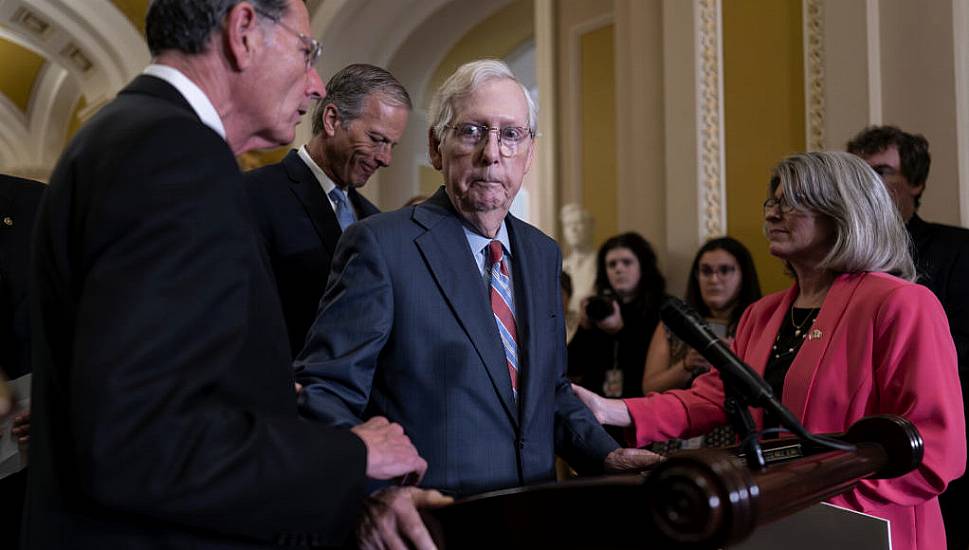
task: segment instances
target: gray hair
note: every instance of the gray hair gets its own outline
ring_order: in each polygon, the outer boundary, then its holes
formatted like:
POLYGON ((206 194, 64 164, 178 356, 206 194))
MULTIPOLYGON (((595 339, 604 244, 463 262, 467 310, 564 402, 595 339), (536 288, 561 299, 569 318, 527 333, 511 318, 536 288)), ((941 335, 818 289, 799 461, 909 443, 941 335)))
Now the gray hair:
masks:
POLYGON ((850 153, 832 151, 804 153, 787 157, 775 167, 770 184, 771 197, 779 186, 783 188, 785 201, 796 208, 801 208, 817 212, 830 218, 835 224, 836 242, 818 267, 840 273, 850 273, 866 271, 890 273, 910 281, 915 280, 915 268, 909 249, 909 237, 902 220, 888 191, 874 170, 858 157, 850 153))
POLYGON ((534 135, 537 131, 537 107, 526 88, 504 62, 494 59, 483 59, 467 63, 458 68, 441 86, 435 93, 431 101, 429 111, 429 117, 434 134, 439 141, 443 142, 446 128, 454 121, 456 101, 469 95, 477 88, 486 82, 496 79, 508 79, 517 83, 521 89, 528 106, 528 125, 534 135))
POLYGON ((322 118, 327 105, 334 105, 341 121, 348 122, 359 118, 364 100, 370 94, 380 93, 383 99, 411 110, 412 104, 409 94, 400 82, 389 72, 379 67, 367 64, 353 64, 342 69, 331 77, 326 86, 326 97, 316 105, 312 117, 312 133, 315 137, 323 131, 323 123, 322 118))
MULTIPOLYGON (((206 51, 212 32, 221 30, 226 14, 237 4, 243 0, 151 0, 146 17, 146 38, 150 52, 154 57, 166 50, 174 50, 189 54, 198 54, 206 51)), ((260 14, 277 22, 287 12, 288 0, 248 0, 260 14)))

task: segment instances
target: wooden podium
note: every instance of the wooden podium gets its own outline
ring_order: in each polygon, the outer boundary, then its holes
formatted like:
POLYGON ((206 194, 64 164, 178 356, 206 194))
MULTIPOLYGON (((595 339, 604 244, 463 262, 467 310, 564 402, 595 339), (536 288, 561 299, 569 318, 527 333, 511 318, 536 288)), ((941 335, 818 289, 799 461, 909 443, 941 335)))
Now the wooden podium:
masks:
POLYGON ((886 415, 864 418, 835 438, 855 445, 855 451, 825 450, 807 442, 787 438, 763 444, 768 465, 763 471, 751 471, 742 458, 729 450, 697 450, 678 454, 642 474, 581 479, 499 491, 462 499, 451 505, 424 513, 426 523, 440 548, 577 548, 586 549, 658 548, 696 549, 777 547, 777 540, 758 547, 757 529, 785 518, 793 526, 807 521, 839 521, 833 527, 847 533, 862 533, 868 544, 850 543, 853 550, 879 549, 887 529, 851 529, 850 522, 870 519, 845 514, 822 519, 821 512, 802 512, 828 498, 849 490, 861 479, 898 477, 914 469, 922 461, 923 441, 914 426, 902 417, 886 415), (748 546, 736 546, 747 539, 748 546))

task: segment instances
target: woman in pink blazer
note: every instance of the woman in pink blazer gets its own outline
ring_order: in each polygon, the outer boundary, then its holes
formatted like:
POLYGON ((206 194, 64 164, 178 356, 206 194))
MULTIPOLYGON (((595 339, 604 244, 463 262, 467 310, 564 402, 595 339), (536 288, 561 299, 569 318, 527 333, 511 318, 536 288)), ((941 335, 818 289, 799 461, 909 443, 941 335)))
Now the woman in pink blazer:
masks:
MULTIPOLYGON (((862 481, 851 491, 830 499, 832 503, 891 520, 892 548, 928 550, 945 549, 945 535, 937 498, 948 482, 962 474, 966 459, 964 420, 955 351, 943 309, 929 289, 911 282, 915 277, 905 229, 890 196, 874 171, 856 156, 838 152, 819 152, 788 157, 775 168, 764 207, 765 227, 771 254, 785 261, 796 282, 789 290, 772 294, 751 305, 739 322, 733 349, 742 360, 763 375, 783 401, 812 433, 841 432, 863 416, 884 413, 903 415, 917 426, 925 442, 925 455, 919 469, 897 479, 862 481)), ((699 435, 727 422, 723 407, 723 386, 716 370, 698 378, 693 387, 634 399, 610 400, 576 389, 602 423, 629 427, 637 446, 672 438, 699 435)), ((777 421, 753 409, 754 420, 761 429, 776 426, 777 421)))

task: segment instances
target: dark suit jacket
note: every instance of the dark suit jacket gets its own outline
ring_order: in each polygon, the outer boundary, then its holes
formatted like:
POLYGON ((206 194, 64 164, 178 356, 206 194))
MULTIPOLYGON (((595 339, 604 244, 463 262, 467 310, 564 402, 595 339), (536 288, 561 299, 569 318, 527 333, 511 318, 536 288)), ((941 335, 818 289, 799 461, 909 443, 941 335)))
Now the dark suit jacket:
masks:
POLYGON ((604 457, 617 446, 572 391, 565 376, 565 332, 559 281, 561 258, 557 244, 535 228, 509 215, 506 219, 511 244, 520 365, 519 398, 515 401, 487 290, 470 251, 460 218, 442 188, 424 204, 372 217, 348 228, 337 249, 331 280, 303 352, 296 362, 297 380, 305 385, 300 409, 309 416, 334 425, 352 425, 369 416, 382 415, 401 424, 429 466, 423 485, 462 495, 554 479, 554 460, 556 450, 582 470, 601 471, 604 457))
POLYGON ((25 538, 26 548, 247 548, 294 542, 341 543, 351 526, 365 491, 365 446, 353 434, 326 429, 297 418, 289 351, 278 299, 251 220, 237 164, 223 138, 202 124, 176 89, 152 76, 140 76, 82 128, 61 157, 39 212, 34 245, 34 285, 32 295, 34 370, 31 464, 25 538))
POLYGON ((0 370, 10 378, 15 378, 30 372, 28 307, 26 298, 29 260, 29 245, 36 212, 46 185, 33 181, 0 174, 0 370))
POLYGON ((913 241, 913 254, 919 275, 918 282, 928 287, 937 297, 945 310, 957 352, 960 378, 967 406, 969 406, 969 229, 926 222, 916 214, 910 220, 907 226, 913 241))
MULTIPOLYGON (((280 163, 261 168, 246 174, 246 187, 254 215, 269 256, 283 308, 291 348, 294 356, 302 349, 306 335, 313 321, 329 275, 332 256, 342 233, 334 212, 317 179, 295 150, 291 150, 280 163)), ((351 187, 348 195, 360 219, 379 212, 378 208, 351 187)))
MULTIPOLYGON (((28 180, 0 174, 0 372, 11 378, 17 378, 30 372, 29 333, 29 323, 27 291, 29 260, 29 248, 36 210, 46 188, 44 184, 28 180)), ((7 541, 15 541, 19 538, 27 471, 23 470, 0 480, 0 532, 7 541)))

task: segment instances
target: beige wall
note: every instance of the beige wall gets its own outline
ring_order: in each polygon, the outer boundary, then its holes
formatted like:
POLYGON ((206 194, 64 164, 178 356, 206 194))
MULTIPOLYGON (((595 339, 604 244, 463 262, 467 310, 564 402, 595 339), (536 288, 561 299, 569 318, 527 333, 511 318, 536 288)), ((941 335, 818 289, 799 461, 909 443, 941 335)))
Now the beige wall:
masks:
POLYGON ((930 143, 932 166, 920 213, 925 218, 952 224, 969 223, 969 152, 958 144, 969 136, 969 105, 960 105, 958 98, 969 96, 969 82, 964 79, 969 22, 964 1, 932 0, 913 2, 902 0, 825 0, 824 7, 825 144, 829 148, 842 149, 850 137, 868 124, 895 124, 908 131, 924 134, 930 143))
POLYGON ((579 81, 577 102, 579 126, 574 137, 578 142, 578 156, 574 151, 566 157, 580 160, 579 167, 581 192, 580 201, 596 220, 594 242, 601 242, 617 233, 618 223, 617 207, 616 142, 616 127, 614 26, 609 24, 583 33, 576 36, 579 59, 578 69, 579 81))
POLYGON ((883 0, 879 2, 882 117, 883 123, 897 125, 909 131, 923 133, 929 141, 933 162, 920 214, 927 219, 950 223, 960 223, 956 139, 956 115, 953 46, 953 3, 936 0, 913 2, 905 0, 883 0))
POLYGON ((665 130, 666 125, 664 87, 666 76, 663 64, 664 56, 663 3, 658 0, 615 0, 616 154, 618 230, 636 230, 652 243, 663 267, 667 256, 666 205, 667 188, 665 130))
POLYGON ((783 274, 782 264, 768 254, 762 231, 762 203, 765 199, 770 170, 782 157, 805 150, 805 118, 802 19, 800 0, 734 0, 723 4, 724 105, 726 172, 727 233, 743 242, 752 252, 763 289, 767 293, 789 286, 791 280, 783 274))
MULTIPOLYGON (((558 180, 560 204, 583 202, 584 192, 583 160, 584 140, 582 125, 582 72, 581 37, 586 34, 612 25, 612 1, 576 0, 560 0, 554 4, 555 50, 554 57, 557 68, 557 79, 556 86, 558 127, 557 140, 558 147, 557 156, 558 180)), ((615 218, 615 211, 597 212, 597 227, 603 224, 602 215, 615 218)), ((612 87, 614 82, 601 82, 602 87, 612 87)), ((602 230, 598 230, 596 235, 598 244, 602 230)))

